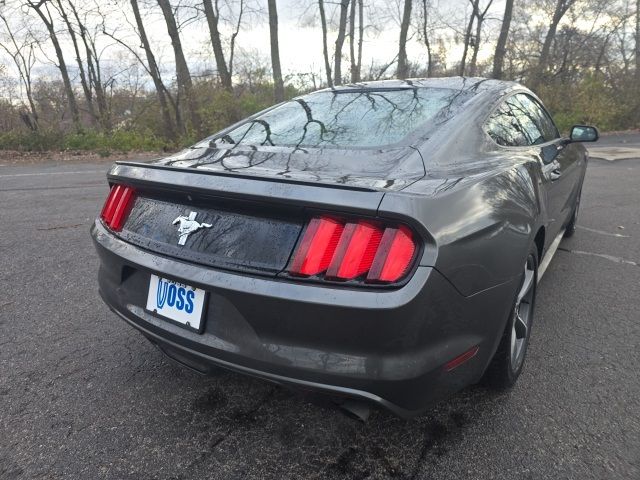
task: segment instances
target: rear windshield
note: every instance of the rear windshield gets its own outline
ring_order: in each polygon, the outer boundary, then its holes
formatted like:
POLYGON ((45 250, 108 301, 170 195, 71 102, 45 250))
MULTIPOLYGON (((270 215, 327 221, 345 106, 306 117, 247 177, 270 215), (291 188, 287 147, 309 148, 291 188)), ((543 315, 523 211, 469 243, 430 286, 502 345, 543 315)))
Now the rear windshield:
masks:
POLYGON ((395 144, 415 131, 426 134, 453 115, 457 110, 472 94, 468 91, 440 88, 419 87, 415 88, 376 90, 344 90, 319 92, 289 101, 246 122, 216 139, 216 143, 283 146, 314 147, 332 146, 337 147, 372 147, 395 144))

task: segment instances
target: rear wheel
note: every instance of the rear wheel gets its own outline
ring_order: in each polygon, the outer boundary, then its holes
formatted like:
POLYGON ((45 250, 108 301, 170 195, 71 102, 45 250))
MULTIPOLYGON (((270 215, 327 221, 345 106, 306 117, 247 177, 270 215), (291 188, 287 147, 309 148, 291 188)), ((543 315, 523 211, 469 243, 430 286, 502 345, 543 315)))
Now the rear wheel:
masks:
POLYGON ((538 262, 537 250, 534 244, 528 255, 523 270, 522 279, 514 302, 514 306, 497 350, 484 376, 485 383, 492 387, 501 389, 513 387, 523 368, 533 322, 536 293, 536 289, 538 262))

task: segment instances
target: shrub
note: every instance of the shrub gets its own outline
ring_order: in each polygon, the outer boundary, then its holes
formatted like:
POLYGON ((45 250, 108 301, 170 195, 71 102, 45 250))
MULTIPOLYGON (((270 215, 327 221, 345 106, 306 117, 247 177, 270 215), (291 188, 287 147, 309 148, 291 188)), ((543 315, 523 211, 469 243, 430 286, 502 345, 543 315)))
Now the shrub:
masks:
POLYGON ((151 133, 117 130, 111 133, 105 133, 89 130, 78 133, 65 133, 53 130, 35 132, 27 131, 16 131, 0 133, 0 149, 25 151, 68 150, 97 151, 107 155, 112 151, 124 152, 133 151, 150 151, 175 147, 151 133))

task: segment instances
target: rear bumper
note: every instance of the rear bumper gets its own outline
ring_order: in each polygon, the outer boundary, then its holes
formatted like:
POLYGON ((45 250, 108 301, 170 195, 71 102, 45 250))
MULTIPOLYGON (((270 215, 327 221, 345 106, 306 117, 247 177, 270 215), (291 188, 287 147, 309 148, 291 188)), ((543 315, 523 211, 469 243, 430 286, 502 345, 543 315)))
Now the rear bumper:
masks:
POLYGON ((99 287, 101 296, 109 307, 177 361, 204 373, 219 366, 280 383, 373 401, 404 417, 419 414, 435 402, 480 379, 496 347, 507 318, 516 287, 514 280, 465 298, 437 271, 429 267, 419 267, 408 283, 399 289, 387 290, 339 288, 238 274, 187 263, 161 256, 124 242, 107 231, 99 221, 92 228, 92 236, 100 258, 99 287), (169 323, 144 310, 151 272, 202 288, 209 292, 204 331, 199 334, 169 323), (450 373, 442 368, 447 362, 477 345, 479 349, 476 356, 450 373))

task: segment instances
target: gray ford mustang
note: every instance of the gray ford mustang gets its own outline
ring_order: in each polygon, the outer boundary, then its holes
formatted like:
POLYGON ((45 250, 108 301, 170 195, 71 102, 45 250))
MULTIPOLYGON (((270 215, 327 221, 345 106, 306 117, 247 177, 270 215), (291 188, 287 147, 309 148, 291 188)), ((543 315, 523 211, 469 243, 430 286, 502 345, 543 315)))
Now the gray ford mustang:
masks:
POLYGON ((598 140, 594 127, 577 126, 563 139, 537 96, 519 84, 475 77, 362 83, 315 92, 272 107, 236 124, 175 155, 149 163, 116 162, 108 174, 110 194, 91 231, 100 258, 99 291, 110 308, 173 359, 204 374, 219 366, 283 384, 381 405, 402 416, 414 416, 449 394, 480 380, 499 388, 512 387, 522 370, 533 321, 537 283, 562 237, 574 232, 588 156, 581 142, 598 140))

